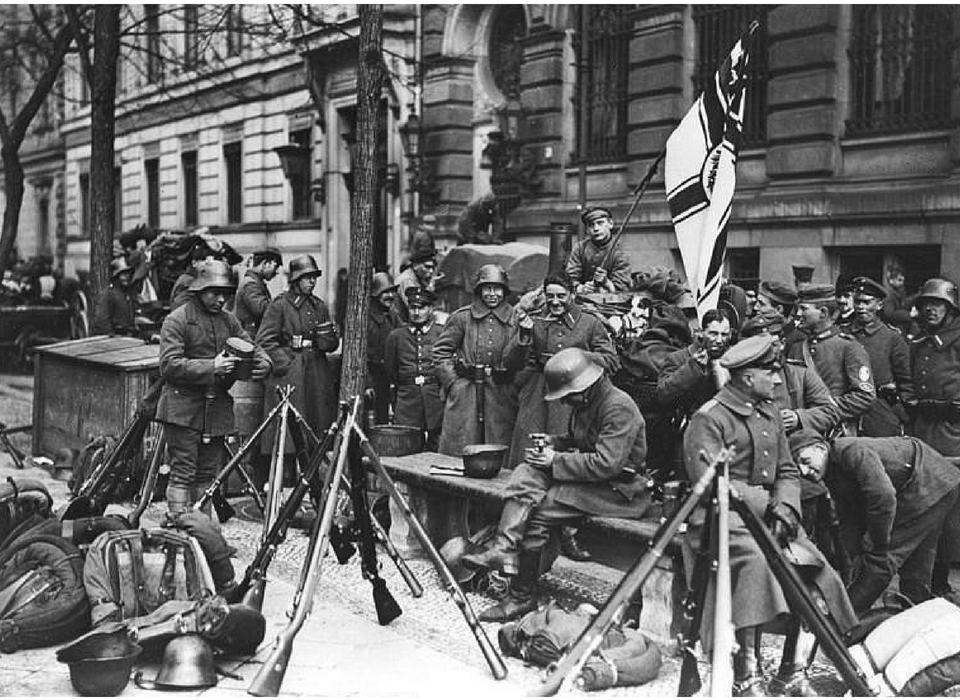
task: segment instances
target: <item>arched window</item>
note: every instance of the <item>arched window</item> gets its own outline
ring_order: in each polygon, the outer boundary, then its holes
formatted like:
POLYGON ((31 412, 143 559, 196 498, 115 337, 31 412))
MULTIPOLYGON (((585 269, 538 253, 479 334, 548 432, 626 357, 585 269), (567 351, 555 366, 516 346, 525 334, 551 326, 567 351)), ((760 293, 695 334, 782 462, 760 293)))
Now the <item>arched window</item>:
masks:
POLYGON ((852 33, 849 51, 852 93, 851 115, 847 123, 847 134, 889 133, 949 126, 952 85, 952 37, 955 9, 947 5, 858 5, 853 7, 852 33))
POLYGON ((523 57, 523 48, 520 40, 527 34, 526 15, 522 5, 501 5, 495 11, 490 29, 488 48, 489 68, 494 83, 506 99, 520 99, 520 68, 523 57))

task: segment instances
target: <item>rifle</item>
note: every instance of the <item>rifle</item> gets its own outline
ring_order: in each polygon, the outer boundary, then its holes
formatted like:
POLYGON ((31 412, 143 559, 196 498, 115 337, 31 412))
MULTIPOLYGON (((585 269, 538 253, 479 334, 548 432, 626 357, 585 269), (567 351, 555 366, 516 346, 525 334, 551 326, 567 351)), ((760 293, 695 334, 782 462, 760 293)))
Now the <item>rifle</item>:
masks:
POLYGON ((214 480, 195 503, 193 509, 198 511, 203 509, 212 498, 220 521, 225 523, 234 513, 232 506, 226 501, 221 492, 220 488, 230 474, 241 462, 283 406, 289 402, 289 397, 294 387, 288 387, 288 391, 281 394, 281 401, 271 411, 236 453, 220 471, 214 480), (222 503, 218 507, 218 496, 222 503), (225 504, 225 509, 221 511, 225 504))
POLYGON ((622 579, 602 608, 561 659, 539 688, 534 689, 530 694, 537 696, 553 696, 566 684, 573 681, 589 658, 598 648, 609 629, 620 616, 624 607, 629 604, 635 593, 643 584, 655 567, 673 536, 694 509, 714 479, 719 465, 729 460, 732 452, 725 447, 719 452, 693 487, 690 493, 672 517, 659 526, 648 550, 641 555, 622 579))
POLYGON ((0 445, 11 457, 14 461, 15 465, 18 470, 25 469, 24 460, 26 455, 14 445, 9 439, 9 435, 22 432, 27 432, 32 429, 32 425, 19 426, 10 428, 0 421, 0 445))
POLYGON ((327 452, 336 443, 339 450, 340 422, 336 421, 330 426, 325 434, 319 450, 315 452, 313 459, 294 489, 285 501, 275 522, 271 525, 253 559, 231 598, 235 600, 243 599, 254 608, 261 609, 266 572, 279 545, 285 540, 289 522, 297 512, 310 487, 312 476, 318 473, 322 462, 327 452), (247 601, 248 594, 253 588, 254 592, 247 601))
POLYGON ((382 483, 403 514, 410 528, 434 565, 443 583, 463 615, 481 650, 495 678, 500 681, 507 676, 507 670, 505 664, 483 629, 461 587, 412 511, 409 505, 384 467, 378 455, 361 429, 355 425, 351 427, 357 434, 362 452, 366 455, 382 483))
POLYGON ((716 574, 711 685, 711 697, 732 697, 734 678, 732 664, 732 657, 735 644, 735 634, 732 619, 732 600, 731 577, 729 554, 729 484, 728 465, 724 464, 716 479, 717 485, 717 567, 716 574))
POLYGON ((348 450, 346 438, 354 426, 360 406, 360 398, 356 397, 346 419, 339 440, 339 447, 334 468, 327 471, 324 485, 326 494, 321 515, 315 519, 312 529, 308 556, 302 569, 300 582, 293 602, 294 610, 288 625, 279 635, 269 655, 248 689, 248 693, 255 696, 278 696, 290 658, 294 639, 311 612, 320 577, 321 563, 327 549, 328 537, 336 506, 337 487, 344 472, 348 450))
POLYGON ((267 484, 268 491, 264 516, 265 527, 269 527, 277 517, 282 501, 283 486, 285 467, 285 447, 289 402, 284 402, 280 415, 280 422, 275 437, 273 456, 267 484))
POLYGON ((372 529, 370 510, 365 485, 365 473, 355 433, 348 440, 348 457, 350 469, 350 491, 353 504, 354 518, 354 530, 357 536, 361 555, 361 570, 364 578, 371 582, 378 620, 381 625, 386 625, 401 615, 402 611, 394 598, 390 593, 385 582, 379 573, 380 565, 377 558, 375 537, 372 529))
POLYGON ((155 448, 142 485, 139 493, 136 507, 126 516, 132 529, 139 528, 140 519, 143 513, 150 504, 153 498, 166 443, 162 426, 155 443, 155 448))
POLYGON ((791 610, 795 610, 822 645, 824 651, 834 664, 853 696, 866 697, 874 695, 864 674, 853 659, 834 625, 820 610, 793 566, 786 559, 770 531, 756 516, 734 487, 730 487, 731 504, 758 545, 790 604, 791 610))

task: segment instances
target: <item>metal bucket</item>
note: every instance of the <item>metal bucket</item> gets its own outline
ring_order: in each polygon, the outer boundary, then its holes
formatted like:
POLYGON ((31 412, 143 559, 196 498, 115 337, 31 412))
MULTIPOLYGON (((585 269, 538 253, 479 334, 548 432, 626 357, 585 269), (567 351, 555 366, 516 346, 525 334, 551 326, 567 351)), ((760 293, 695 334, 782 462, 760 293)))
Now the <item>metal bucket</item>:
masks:
POLYGON ((399 457, 417 453, 423 451, 423 435, 421 429, 417 427, 400 425, 375 425, 367 433, 370 443, 378 455, 399 457))
POLYGON ((260 381, 236 381, 228 391, 234 400, 235 431, 241 436, 246 437, 252 434, 260 424, 263 419, 264 383, 260 381))

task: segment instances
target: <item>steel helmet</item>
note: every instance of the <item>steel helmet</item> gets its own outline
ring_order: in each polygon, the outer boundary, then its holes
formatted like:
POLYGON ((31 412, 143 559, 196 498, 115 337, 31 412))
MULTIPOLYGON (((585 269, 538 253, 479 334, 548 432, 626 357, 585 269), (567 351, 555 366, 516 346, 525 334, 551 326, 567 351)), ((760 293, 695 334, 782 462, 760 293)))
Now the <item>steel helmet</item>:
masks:
POLYGON ((296 282, 301 278, 308 275, 319 276, 323 273, 312 255, 302 255, 290 260, 288 277, 290 285, 296 282))
POLYGON ((479 288, 482 284, 498 284, 503 286, 507 294, 509 294, 509 285, 507 273, 499 264, 485 264, 479 268, 476 281, 474 287, 474 292, 477 293, 479 288))
POLYGON ((548 401, 557 400, 570 394, 582 392, 594 384, 603 375, 603 369, 589 358, 586 352, 579 348, 567 348, 558 352, 548 360, 544 368, 544 375, 547 391, 543 398, 548 401))
POLYGON ((127 685, 135 660, 142 650, 140 646, 131 640, 125 627, 109 632, 98 630, 83 636, 57 652, 58 661, 68 664, 72 686, 79 694, 87 696, 115 696, 121 693, 127 685))
POLYGON ((390 290, 396 290, 399 286, 394 283, 389 273, 385 272, 378 272, 373 275, 370 293, 371 297, 377 297, 381 294, 390 290))
POLYGON ((203 263, 195 279, 188 289, 192 292, 197 292, 212 288, 217 288, 232 291, 236 286, 231 276, 230 266, 226 262, 219 260, 208 260, 203 263))
POLYGON ((125 258, 121 256, 113 259, 111 263, 111 280, 115 279, 122 273, 128 271, 132 273, 135 269, 129 265, 125 258))
POLYGON ((187 634, 173 638, 166 646, 161 666, 155 680, 157 686, 176 688, 204 688, 214 686, 218 683, 213 653, 209 644, 197 634, 187 634))
POLYGON ((925 299, 945 301, 956 310, 960 310, 960 299, 958 299, 958 287, 952 282, 942 278, 932 278, 925 282, 916 300, 918 304, 924 301, 925 299))

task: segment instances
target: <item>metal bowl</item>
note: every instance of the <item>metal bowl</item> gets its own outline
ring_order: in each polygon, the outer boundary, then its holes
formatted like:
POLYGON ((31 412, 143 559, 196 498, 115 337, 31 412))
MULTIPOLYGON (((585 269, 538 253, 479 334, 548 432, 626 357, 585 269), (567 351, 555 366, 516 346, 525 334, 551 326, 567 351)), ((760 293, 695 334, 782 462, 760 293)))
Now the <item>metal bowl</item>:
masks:
POLYGON ((423 432, 419 427, 401 425, 385 424, 372 426, 368 431, 367 435, 371 445, 379 456, 404 456, 421 452, 423 448, 423 432))
POLYGON ((503 466, 509 450, 509 446, 498 444, 472 444, 464 447, 462 455, 464 466, 464 476, 478 478, 494 478, 503 466))

